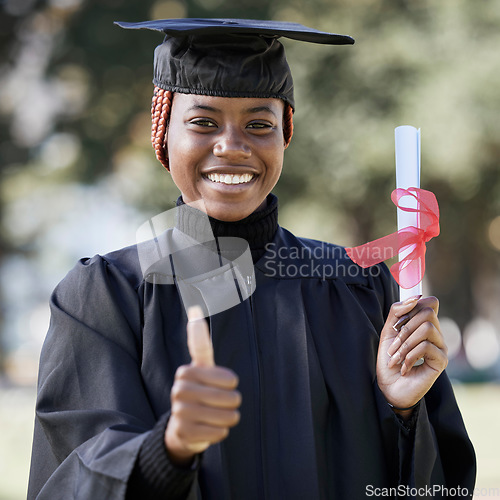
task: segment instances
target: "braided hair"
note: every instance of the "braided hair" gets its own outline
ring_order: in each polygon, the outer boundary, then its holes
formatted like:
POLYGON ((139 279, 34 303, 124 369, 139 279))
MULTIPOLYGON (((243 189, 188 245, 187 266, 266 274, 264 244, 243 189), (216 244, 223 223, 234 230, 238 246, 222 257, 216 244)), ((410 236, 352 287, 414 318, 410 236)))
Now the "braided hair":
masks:
POLYGON ((173 93, 155 86, 154 96, 153 96, 151 112, 152 118, 152 124, 151 141, 157 158, 166 169, 169 170, 168 157, 166 147, 166 135, 173 97, 173 93))
MULTIPOLYGON (((166 146, 166 135, 171 109, 173 97, 173 93, 155 86, 151 109, 152 123, 151 141, 157 158, 166 169, 169 170, 169 165, 166 146)), ((287 103, 285 103, 283 122, 283 131, 285 142, 285 148, 287 148, 291 140, 293 133, 293 108, 287 103)))

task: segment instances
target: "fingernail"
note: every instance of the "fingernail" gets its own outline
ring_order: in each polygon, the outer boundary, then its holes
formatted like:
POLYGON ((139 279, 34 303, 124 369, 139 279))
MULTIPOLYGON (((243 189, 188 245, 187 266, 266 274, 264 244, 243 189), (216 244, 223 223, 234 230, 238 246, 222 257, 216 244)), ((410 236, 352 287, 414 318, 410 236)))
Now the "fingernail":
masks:
POLYGON ((407 299, 401 304, 406 305, 407 305, 413 302, 415 302, 419 300, 422 296, 422 294, 418 295, 411 297, 407 299))
POLYGON ((399 344, 401 344, 401 340, 398 335, 397 337, 395 337, 393 341, 389 347, 387 354, 392 357, 399 347, 399 344))
POLYGON ((396 323, 392 326, 395 331, 399 333, 400 330, 403 325, 404 324, 410 319, 410 315, 408 314, 403 315, 405 316, 400 317, 396 323))
POLYGON ((389 361, 388 366, 390 368, 391 368, 401 363, 402 359, 401 360, 401 355, 398 350, 391 358, 389 361))

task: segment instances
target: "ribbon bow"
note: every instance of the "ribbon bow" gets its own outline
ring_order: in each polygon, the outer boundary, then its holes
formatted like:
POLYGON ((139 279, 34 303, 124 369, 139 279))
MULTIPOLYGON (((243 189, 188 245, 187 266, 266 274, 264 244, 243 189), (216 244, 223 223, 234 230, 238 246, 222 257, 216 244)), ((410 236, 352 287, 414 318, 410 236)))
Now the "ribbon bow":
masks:
POLYGON ((407 189, 397 188, 391 194, 391 199, 398 208, 404 211, 417 213, 417 227, 409 226, 389 235, 360 246, 346 249, 347 255, 357 264, 364 268, 372 266, 395 256, 404 251, 409 250, 408 254, 398 262, 392 265, 390 270, 394 278, 402 288, 409 289, 418 284, 423 278, 425 271, 425 262, 426 242, 439 234, 439 207, 435 196, 432 192, 411 187, 407 189), (400 205, 400 199, 408 195, 416 199, 418 208, 411 208, 400 205))

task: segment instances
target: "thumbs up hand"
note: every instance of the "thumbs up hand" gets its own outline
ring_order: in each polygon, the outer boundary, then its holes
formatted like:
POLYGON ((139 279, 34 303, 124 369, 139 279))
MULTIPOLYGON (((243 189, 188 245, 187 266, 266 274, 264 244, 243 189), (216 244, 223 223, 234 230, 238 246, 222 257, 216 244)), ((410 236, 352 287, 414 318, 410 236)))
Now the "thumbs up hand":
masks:
POLYGON ((202 452, 211 445, 226 438, 230 429, 239 422, 240 416, 238 409, 241 403, 241 395, 236 389, 239 380, 232 370, 214 365, 213 349, 207 324, 200 309, 195 307, 188 310, 188 324, 187 329, 188 347, 192 360, 190 365, 180 366, 177 370, 171 392, 171 415, 165 433, 165 444, 172 462, 179 465, 187 465, 192 461, 195 455, 202 452))

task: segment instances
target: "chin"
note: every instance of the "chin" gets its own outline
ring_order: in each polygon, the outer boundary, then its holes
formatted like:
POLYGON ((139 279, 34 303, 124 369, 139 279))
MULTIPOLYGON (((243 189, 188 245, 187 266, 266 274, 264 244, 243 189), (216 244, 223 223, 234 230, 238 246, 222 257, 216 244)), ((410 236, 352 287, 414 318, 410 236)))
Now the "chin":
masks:
POLYGON ((207 214, 211 217, 218 220, 226 222, 236 222, 246 218, 254 212, 259 207, 249 207, 245 209, 241 207, 234 207, 229 206, 225 207, 207 207, 207 214))
POLYGON ((209 216, 215 219, 225 222, 237 222, 249 216, 252 212, 249 212, 244 214, 240 216, 239 214, 230 214, 224 213, 220 215, 216 214, 208 213, 209 216))

